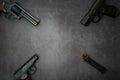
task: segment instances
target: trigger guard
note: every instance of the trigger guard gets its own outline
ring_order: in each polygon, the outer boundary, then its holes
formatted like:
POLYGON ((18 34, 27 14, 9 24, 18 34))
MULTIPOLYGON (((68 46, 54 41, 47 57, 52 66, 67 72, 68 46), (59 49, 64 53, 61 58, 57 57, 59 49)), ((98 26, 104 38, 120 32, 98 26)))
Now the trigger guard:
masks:
POLYGON ((6 12, 5 17, 11 20, 15 20, 17 18, 15 18, 11 15, 13 14, 7 13, 6 12))
POLYGON ((7 18, 9 18, 11 14, 10 13, 6 13, 5 16, 7 18))
POLYGON ((28 71, 29 74, 31 75, 35 73, 37 69, 35 65, 31 67, 28 71))
POLYGON ((101 18, 99 16, 95 16, 93 20, 94 23, 98 23, 99 22, 101 18))
POLYGON ((98 23, 101 19, 103 16, 104 15, 100 13, 94 17, 93 20, 94 23, 98 23))

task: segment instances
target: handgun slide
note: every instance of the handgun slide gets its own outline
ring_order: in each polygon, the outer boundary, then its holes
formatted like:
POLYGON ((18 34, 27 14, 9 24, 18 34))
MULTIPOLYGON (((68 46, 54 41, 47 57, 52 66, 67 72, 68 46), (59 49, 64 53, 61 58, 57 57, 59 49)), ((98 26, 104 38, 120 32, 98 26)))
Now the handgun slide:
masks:
POLYGON ((34 66, 35 62, 39 59, 38 55, 35 55, 29 59, 26 63, 15 72, 14 75, 16 79, 19 79, 23 76, 21 75, 28 74, 28 71, 34 66))

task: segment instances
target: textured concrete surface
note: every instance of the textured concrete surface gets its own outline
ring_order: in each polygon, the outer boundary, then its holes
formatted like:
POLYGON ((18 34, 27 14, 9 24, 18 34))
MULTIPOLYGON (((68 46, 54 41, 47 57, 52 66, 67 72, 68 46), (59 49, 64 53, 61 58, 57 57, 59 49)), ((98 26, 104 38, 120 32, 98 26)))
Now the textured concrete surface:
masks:
MULTIPOLYGON (((88 10, 94 1, 95 0, 13 0, 19 2, 22 6, 32 14, 41 20, 41 23, 37 26, 35 27, 28 22, 24 19, 12 21, 5 18, 4 14, 2 12, 0 15, 0 70, 0 80, 14 80, 14 78, 13 73, 21 66, 33 55, 37 53, 40 57, 36 64, 37 68, 37 72, 33 75, 32 76, 33 80, 120 80, 120 41, 120 17, 113 19, 109 17, 105 16, 103 18, 98 24, 93 24, 93 23, 88 27, 84 27, 84 26, 80 24, 80 21, 85 14, 88 10), (80 57, 80 55, 85 52, 87 52, 93 59, 101 64, 107 68, 109 70, 104 74, 102 74, 94 68, 88 64, 83 61, 80 57)), ((114 5, 116 5, 119 9, 120 7, 120 0, 107 0, 107 3, 114 5)))

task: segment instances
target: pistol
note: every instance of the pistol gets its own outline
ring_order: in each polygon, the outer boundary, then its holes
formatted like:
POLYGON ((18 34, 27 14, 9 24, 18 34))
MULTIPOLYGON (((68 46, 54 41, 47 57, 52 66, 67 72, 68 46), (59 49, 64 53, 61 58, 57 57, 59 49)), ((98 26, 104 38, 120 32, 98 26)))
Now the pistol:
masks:
POLYGON ((29 13, 22 7, 16 2, 15 2, 9 1, 11 2, 0 2, 0 11, 6 13, 6 17, 13 20, 15 19, 18 20, 22 18, 24 18, 29 21, 29 22, 35 26, 39 24, 40 21, 33 16, 29 13))
POLYGON ((82 24, 86 26, 87 26, 92 22, 97 23, 102 19, 103 15, 106 15, 110 17, 114 18, 118 16, 119 16, 120 12, 119 9, 112 5, 108 5, 106 4, 106 0, 96 0, 91 7, 87 13, 82 19, 80 22, 82 24))
POLYGON ((39 58, 37 54, 34 55, 22 66, 14 73, 14 76, 16 80, 32 80, 31 75, 35 73, 37 69, 34 64, 35 64, 35 63, 39 58))

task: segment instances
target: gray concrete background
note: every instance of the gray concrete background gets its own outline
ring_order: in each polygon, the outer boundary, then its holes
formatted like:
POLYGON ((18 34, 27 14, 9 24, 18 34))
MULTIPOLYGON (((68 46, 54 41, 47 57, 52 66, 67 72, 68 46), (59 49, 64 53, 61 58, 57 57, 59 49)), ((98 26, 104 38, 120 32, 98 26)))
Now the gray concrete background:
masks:
MULTIPOLYGON (((32 14, 41 20, 41 23, 37 26, 35 27, 28 22, 24 19, 13 21, 6 19, 3 13, 0 14, 0 69, 0 80, 14 80, 14 78, 13 73, 21 66, 33 55, 36 53, 40 56, 40 58, 37 62, 36 65, 38 69, 34 76, 33 74, 32 76, 33 80, 120 80, 120 41, 120 25, 120 17, 113 19, 109 17, 105 16, 103 18, 98 24, 95 24, 91 23, 89 27, 84 27, 84 26, 80 24, 80 21, 85 14, 88 10, 94 1, 95 0, 13 0, 19 2, 22 6, 32 14), (87 52, 93 59, 101 64, 107 68, 109 70, 104 74, 102 74, 94 68, 88 64, 83 61, 80 57, 80 55, 85 52, 87 52)), ((107 0, 107 3, 109 4, 116 5, 119 9, 120 7, 120 0, 107 0)))

